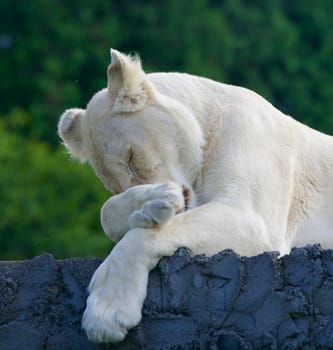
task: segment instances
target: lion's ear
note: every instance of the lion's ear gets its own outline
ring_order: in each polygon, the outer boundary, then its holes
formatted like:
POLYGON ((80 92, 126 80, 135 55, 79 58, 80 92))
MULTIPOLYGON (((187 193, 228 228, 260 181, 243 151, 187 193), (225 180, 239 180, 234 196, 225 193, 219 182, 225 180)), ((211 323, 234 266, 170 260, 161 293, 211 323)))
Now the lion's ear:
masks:
POLYGON ((149 83, 141 66, 140 60, 138 56, 131 57, 123 54, 116 50, 111 49, 111 63, 108 67, 107 71, 108 83, 108 91, 113 101, 113 110, 117 112, 123 112, 125 113, 138 111, 143 108, 150 93, 152 93, 152 88, 149 83))
POLYGON ((72 108, 64 112, 60 118, 58 126, 58 133, 61 139, 63 140, 66 147, 69 151, 72 156, 81 160, 82 161, 86 160, 83 150, 83 139, 82 124, 82 120, 84 116, 85 110, 77 108, 72 108))

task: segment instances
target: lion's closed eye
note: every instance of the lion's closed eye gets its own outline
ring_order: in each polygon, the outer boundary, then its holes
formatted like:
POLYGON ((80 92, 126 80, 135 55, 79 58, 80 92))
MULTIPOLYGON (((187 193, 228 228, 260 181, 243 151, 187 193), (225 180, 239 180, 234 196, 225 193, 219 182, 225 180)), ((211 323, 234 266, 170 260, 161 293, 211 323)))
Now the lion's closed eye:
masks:
POLYGON ((135 152, 132 148, 128 154, 127 163, 127 171, 128 175, 132 177, 134 181, 141 184, 148 183, 153 183, 153 181, 156 181, 161 170, 162 164, 158 159, 155 159, 149 155, 142 152, 135 152))
POLYGON ((131 148, 129 155, 127 163, 127 171, 129 175, 134 177, 139 180, 143 180, 142 181, 146 178, 145 177, 142 170, 141 169, 137 164, 138 163, 135 157, 133 150, 131 148))

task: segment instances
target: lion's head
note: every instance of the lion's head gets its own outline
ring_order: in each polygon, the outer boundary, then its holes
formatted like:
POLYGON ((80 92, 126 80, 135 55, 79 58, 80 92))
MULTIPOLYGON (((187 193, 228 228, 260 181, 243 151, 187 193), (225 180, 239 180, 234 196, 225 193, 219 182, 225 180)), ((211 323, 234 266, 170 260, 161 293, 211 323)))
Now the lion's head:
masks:
POLYGON ((58 132, 65 145, 71 154, 82 161, 88 161, 92 166, 96 174, 111 193, 119 193, 134 185, 173 182, 188 188, 192 188, 194 179, 201 167, 203 136, 198 122, 192 112, 182 104, 157 90, 142 69, 139 58, 126 56, 115 50, 111 50, 112 61, 107 70, 108 83, 106 88, 96 93, 88 104, 86 110, 75 108, 65 111, 61 117, 58 127, 58 132))

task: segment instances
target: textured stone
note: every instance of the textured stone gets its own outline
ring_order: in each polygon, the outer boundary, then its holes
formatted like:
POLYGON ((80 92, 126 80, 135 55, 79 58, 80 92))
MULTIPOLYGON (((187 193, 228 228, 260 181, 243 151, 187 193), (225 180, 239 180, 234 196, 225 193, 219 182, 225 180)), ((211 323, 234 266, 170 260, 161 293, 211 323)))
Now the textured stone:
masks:
POLYGON ((227 250, 209 258, 202 255, 191 257, 185 249, 180 249, 172 258, 164 258, 150 274, 148 293, 143 310, 143 319, 137 327, 130 331, 124 342, 114 345, 98 345, 89 342, 81 328, 81 319, 87 295, 86 289, 92 274, 102 260, 76 258, 57 261, 48 253, 31 260, 14 262, 0 262, 0 349, 8 350, 19 349, 111 349, 120 350, 143 349, 232 349, 278 349, 287 350, 333 349, 333 251, 312 246, 295 250, 280 259, 275 253, 266 253, 250 258, 241 257, 227 250))

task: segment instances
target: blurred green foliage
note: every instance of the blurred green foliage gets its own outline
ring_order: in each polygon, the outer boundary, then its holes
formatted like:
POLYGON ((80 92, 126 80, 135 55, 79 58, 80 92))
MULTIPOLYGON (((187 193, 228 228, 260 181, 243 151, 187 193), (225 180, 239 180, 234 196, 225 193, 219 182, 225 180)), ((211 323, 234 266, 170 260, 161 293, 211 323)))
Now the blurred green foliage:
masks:
POLYGON ((0 245, 1 259, 9 259, 30 257, 44 251, 50 251, 58 258, 69 256, 95 256, 106 253, 112 245, 102 231, 99 224, 99 209, 108 196, 99 182, 95 180, 91 169, 76 162, 68 162, 68 156, 63 149, 51 151, 49 145, 41 141, 27 142, 20 136, 10 132, 0 122, 0 197, 2 203, 0 221, 0 245))
POLYGON ((261 94, 284 112, 309 125, 327 133, 333 133, 333 2, 329 0, 316 1, 312 0, 252 0, 173 0, 167 1, 101 0, 97 1, 59 0, 1 0, 0 5, 1 20, 0 31, 0 201, 2 208, 0 216, 0 259, 30 257, 43 251, 51 251, 56 257, 104 255, 111 245, 103 235, 99 223, 99 208, 108 195, 88 167, 72 162, 60 146, 55 127, 63 109, 76 106, 84 107, 92 94, 106 85, 106 67, 109 61, 109 48, 113 47, 125 52, 140 52, 146 71, 183 71, 250 88, 261 94))

